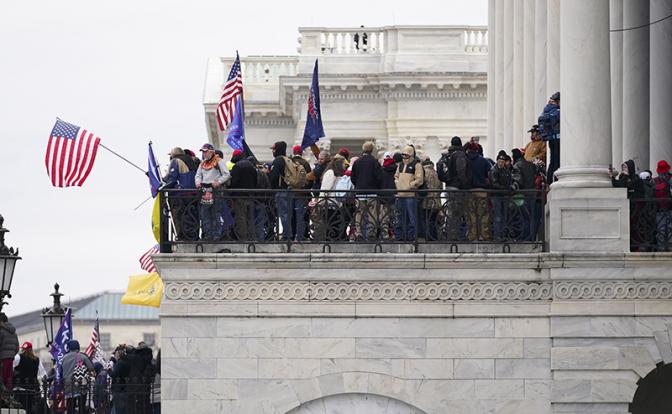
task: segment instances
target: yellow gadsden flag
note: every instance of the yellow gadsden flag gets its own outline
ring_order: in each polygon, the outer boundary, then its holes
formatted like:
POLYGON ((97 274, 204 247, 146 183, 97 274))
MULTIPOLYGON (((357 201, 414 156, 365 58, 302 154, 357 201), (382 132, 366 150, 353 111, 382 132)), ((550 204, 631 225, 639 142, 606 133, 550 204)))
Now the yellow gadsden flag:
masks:
POLYGON ((157 243, 160 243, 160 197, 156 196, 155 201, 152 212, 152 217, 151 221, 152 229, 153 234, 157 243))
POLYGON ((121 304, 130 304, 134 305, 160 307, 163 291, 163 283, 158 273, 154 272, 147 274, 130 276, 126 292, 121 300, 121 304))

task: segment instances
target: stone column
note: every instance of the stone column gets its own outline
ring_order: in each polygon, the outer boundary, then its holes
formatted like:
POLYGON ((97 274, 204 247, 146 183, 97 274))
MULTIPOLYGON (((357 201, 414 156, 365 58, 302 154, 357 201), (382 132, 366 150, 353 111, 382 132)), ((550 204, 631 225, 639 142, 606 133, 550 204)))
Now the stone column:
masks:
MULTIPOLYGON (((651 127, 650 164, 655 175, 655 166, 659 160, 664 159, 672 163, 672 119, 670 107, 670 102, 672 95, 672 78, 671 74, 672 62, 672 21, 666 20, 650 27, 651 73, 650 95, 651 127)), ((651 0, 650 19, 655 20, 672 14, 672 0, 651 0)))
POLYGON ((547 94, 546 77, 547 67, 546 63, 547 53, 547 6, 548 0, 535 0, 535 33, 534 37, 535 43, 535 57, 534 80, 535 84, 534 117, 534 123, 537 122, 538 115, 542 112, 543 108, 547 101, 547 94))
MULTIPOLYGON (((623 159, 633 159, 637 169, 647 169, 649 165, 649 136, 650 132, 649 123, 650 88, 649 79, 650 74, 649 65, 649 26, 633 30, 623 31, 623 159)), ((648 0, 623 0, 623 23, 625 29, 649 23, 650 12, 648 0)))
MULTIPOLYGON (((623 156, 623 36, 622 32, 612 32, 610 36, 611 68, 611 90, 612 132, 612 163, 618 170, 620 165, 624 161, 623 156)), ((610 26, 612 30, 623 28, 623 0, 610 0, 610 26)))
MULTIPOLYGON (((546 97, 544 104, 548 101, 548 97, 555 92, 560 90, 560 0, 548 0, 547 7, 547 22, 546 26, 547 30, 547 74, 546 97)), ((543 106, 539 111, 543 110, 543 106)))
POLYGON ((609 0, 562 0, 560 33, 562 46, 560 60, 561 86, 561 167, 556 173, 559 180, 551 186, 549 205, 549 219, 550 250, 555 252, 584 251, 625 252, 629 247, 628 209, 625 189, 612 187, 607 171, 608 165, 611 161, 611 128, 609 10, 609 0))
POLYGON ((522 139, 521 145, 524 145, 527 141, 525 132, 532 124, 536 123, 535 108, 534 110, 535 100, 535 61, 536 57, 535 52, 535 0, 524 0, 524 87, 523 96, 524 102, 523 106, 524 110, 523 129, 520 134, 522 139))
POLYGON ((525 75, 524 71, 525 67, 524 54, 524 0, 514 0, 513 15, 513 138, 512 145, 507 148, 507 152, 510 152, 511 148, 521 146, 523 134, 524 106, 524 85, 525 75))
POLYGON ((484 149, 486 154, 490 156, 494 153, 495 144, 496 118, 496 75, 497 70, 496 65, 496 55, 497 51, 495 45, 496 41, 492 41, 496 38, 496 23, 495 0, 488 0, 488 30, 487 34, 488 52, 488 66, 487 89, 488 119, 488 135, 486 145, 484 149))
POLYGON ((496 95, 496 119, 495 130, 496 135, 494 153, 490 156, 495 157, 497 152, 503 147, 504 135, 504 114, 505 110, 504 89, 504 7, 504 3, 500 0, 495 6, 496 17, 495 26, 495 38, 494 38, 496 53, 495 57, 496 61, 495 81, 496 95))
POLYGON ((513 99, 514 82, 513 65, 513 0, 504 0, 503 33, 503 53, 504 57, 503 104, 504 108, 503 121, 503 139, 501 143, 502 148, 510 152, 513 141, 513 120, 514 116, 513 99))

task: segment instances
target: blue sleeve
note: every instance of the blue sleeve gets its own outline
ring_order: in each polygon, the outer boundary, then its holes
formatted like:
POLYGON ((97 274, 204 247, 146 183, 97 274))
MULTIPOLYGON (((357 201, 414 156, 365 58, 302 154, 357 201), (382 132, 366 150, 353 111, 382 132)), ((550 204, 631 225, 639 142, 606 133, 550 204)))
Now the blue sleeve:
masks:
POLYGON ((179 174, 179 167, 175 159, 170 161, 169 170, 167 174, 164 178, 164 182, 166 183, 166 187, 169 188, 176 186, 178 182, 179 174))

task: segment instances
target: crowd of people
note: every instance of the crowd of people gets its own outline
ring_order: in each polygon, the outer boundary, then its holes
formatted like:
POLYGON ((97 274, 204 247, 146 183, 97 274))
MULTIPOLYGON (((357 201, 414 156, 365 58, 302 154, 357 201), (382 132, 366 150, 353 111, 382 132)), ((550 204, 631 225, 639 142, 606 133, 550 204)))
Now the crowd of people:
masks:
POLYGON ((136 347, 124 344, 117 346, 108 360, 97 355, 93 358, 81 351, 78 341, 72 340, 67 343, 67 351, 59 365, 53 361, 54 367, 46 371, 30 342, 25 342, 19 347, 15 329, 4 314, 0 314, 0 357, 2 365, 2 395, 10 395, 11 399, 4 398, 2 407, 22 409, 28 414, 49 412, 75 414, 91 413, 114 414, 160 414, 160 350, 154 359, 152 349, 142 342, 136 347))

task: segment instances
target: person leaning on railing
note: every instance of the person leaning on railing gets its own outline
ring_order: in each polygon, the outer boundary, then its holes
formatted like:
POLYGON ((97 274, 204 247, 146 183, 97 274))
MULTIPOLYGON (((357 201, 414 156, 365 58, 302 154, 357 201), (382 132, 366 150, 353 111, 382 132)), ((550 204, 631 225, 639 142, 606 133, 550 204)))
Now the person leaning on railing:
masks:
POLYGON ((232 155, 231 162, 233 165, 230 171, 231 177, 230 186, 234 219, 235 219, 234 230, 235 238, 242 241, 254 240, 255 236, 255 205, 254 192, 250 191, 256 189, 257 185, 257 170, 254 164, 247 159, 242 151, 236 149, 232 155), (238 189, 248 191, 234 191, 238 189))
POLYGON ((197 206, 194 202, 195 177, 199 165, 192 157, 188 155, 179 147, 175 147, 169 152, 170 160, 169 171, 163 179, 164 183, 163 188, 170 189, 189 189, 192 191, 183 191, 172 193, 173 197, 169 197, 169 204, 175 228, 176 234, 178 240, 196 240, 198 236, 197 228, 190 228, 185 232, 185 226, 183 226, 183 219, 186 214, 193 217, 198 217, 197 206))
POLYGON ((379 163, 372 154, 374 150, 374 142, 368 141, 362 145, 362 156, 352 166, 351 180, 356 192, 355 235, 355 240, 374 239, 377 237, 378 224, 380 215, 379 208, 380 204, 377 198, 382 182, 382 169, 379 163))
POLYGON ((223 230, 221 218, 224 200, 223 201, 222 191, 231 178, 225 162, 218 156, 215 153, 214 147, 209 143, 205 143, 200 150, 203 155, 203 160, 198 168, 195 179, 196 188, 201 189, 202 193, 200 208, 200 217, 202 225, 203 240, 216 240, 220 238, 223 230))
POLYGON ((471 172, 471 184, 469 188, 473 190, 469 195, 471 201, 468 205, 468 212, 467 216, 468 232, 467 236, 469 241, 488 241, 491 239, 490 222, 490 213, 487 188, 490 188, 489 177, 490 166, 486 159, 479 154, 479 144, 471 142, 466 145, 466 151, 469 168, 471 172))
POLYGON ((342 215, 340 209, 341 205, 337 200, 334 192, 338 179, 345 174, 345 159, 341 157, 330 160, 322 174, 320 192, 309 204, 311 211, 311 219, 314 225, 315 231, 313 238, 320 241, 336 239, 340 233, 340 229, 342 221, 342 215))

